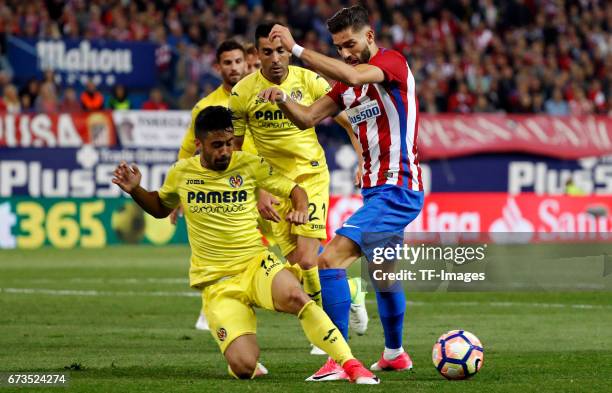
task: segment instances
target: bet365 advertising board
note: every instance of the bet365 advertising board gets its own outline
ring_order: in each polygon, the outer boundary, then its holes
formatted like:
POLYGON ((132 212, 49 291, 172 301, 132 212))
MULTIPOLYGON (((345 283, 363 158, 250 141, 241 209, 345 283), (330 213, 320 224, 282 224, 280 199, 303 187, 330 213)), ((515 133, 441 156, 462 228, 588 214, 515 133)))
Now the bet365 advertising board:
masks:
POLYGON ((115 185, 111 183, 112 174, 116 166, 121 160, 137 163, 143 176, 141 185, 148 189, 159 189, 169 168, 176 159, 176 149, 97 148, 88 145, 78 148, 0 148, 0 248, 36 248, 46 245, 61 248, 84 247, 102 247, 112 244, 126 243, 130 244, 143 243, 155 244, 186 243, 187 239, 184 220, 179 220, 178 226, 172 225, 168 219, 159 220, 147 215, 115 185))

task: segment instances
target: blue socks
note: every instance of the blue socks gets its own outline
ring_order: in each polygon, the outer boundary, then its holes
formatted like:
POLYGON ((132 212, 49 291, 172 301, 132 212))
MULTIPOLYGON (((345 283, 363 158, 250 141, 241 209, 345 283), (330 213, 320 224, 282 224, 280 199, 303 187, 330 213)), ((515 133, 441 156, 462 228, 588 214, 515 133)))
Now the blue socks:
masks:
POLYGON ((348 339, 348 333, 349 313, 351 301, 350 292, 345 269, 319 269, 319 275, 322 293, 322 300, 324 310, 342 334, 347 341, 348 339))
POLYGON ((402 345, 404 312, 405 314, 406 302, 405 295, 399 282, 396 282, 392 287, 384 292, 376 291, 376 295, 380 319, 383 327, 385 339, 385 347, 392 349, 400 348, 402 345))
MULTIPOLYGON (((320 269, 319 274, 322 291, 323 308, 333 322, 340 331, 346 340, 348 340, 348 335, 349 313, 351 301, 350 292, 345 269, 320 269)), ((391 288, 383 292, 376 291, 376 295, 380 319, 383 327, 385 339, 385 347, 394 349, 402 347, 403 337, 403 323, 406 304, 405 296, 400 283, 396 282, 391 288)))

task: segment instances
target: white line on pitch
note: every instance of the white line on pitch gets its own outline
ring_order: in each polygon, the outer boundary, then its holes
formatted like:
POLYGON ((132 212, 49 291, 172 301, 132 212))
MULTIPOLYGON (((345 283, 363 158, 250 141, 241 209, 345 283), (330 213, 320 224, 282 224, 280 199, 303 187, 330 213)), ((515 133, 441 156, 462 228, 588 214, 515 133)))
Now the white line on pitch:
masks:
MULTIPOLYGON (((551 303, 539 303, 517 302, 484 302, 468 301, 446 302, 438 302, 434 301, 430 302, 412 301, 407 301, 408 306, 430 306, 434 305, 445 306, 466 306, 470 307, 474 306, 483 307, 481 306, 504 307, 524 307, 547 308, 564 308, 587 309, 612 309, 612 306, 587 304, 573 304, 551 303)), ((375 300, 367 300, 368 303, 375 303, 375 300)))
POLYGON ((190 281, 186 278, 107 278, 96 278, 77 277, 73 278, 59 278, 55 279, 49 278, 19 279, 20 284, 24 282, 30 283, 41 284, 62 282, 63 283, 76 283, 99 284, 175 284, 185 284, 190 281))
POLYGON ((139 291, 109 291, 87 290, 64 290, 46 289, 24 288, 0 288, 0 293, 23 294, 41 294, 55 296, 107 296, 134 296, 157 297, 201 297, 200 293, 196 291, 185 292, 173 291, 153 291, 149 292, 139 291))
MULTIPOLYGON (((186 278, 144 278, 140 277, 128 278, 72 277, 74 278, 41 278, 25 279, 21 278, 12 280, 21 283, 43 284, 56 283, 74 283, 97 284, 188 284, 189 280, 186 278)), ((537 285, 543 289, 558 290, 568 289, 581 290, 600 290, 605 289, 605 285, 601 284, 587 283, 579 283, 557 284, 545 283, 535 284, 520 282, 513 282, 505 284, 513 288, 531 288, 537 285)), ((490 287, 483 287, 483 289, 496 289, 491 285, 490 287)))
MULTIPOLYGON (((49 289, 27 288, 0 288, 0 293, 19 294, 41 294, 53 296, 91 296, 95 297, 112 296, 133 296, 156 297, 200 297, 199 292, 195 291, 108 291, 86 290, 63 290, 49 289)), ((478 307, 486 306, 497 307, 524 307, 547 308, 597 309, 612 309, 612 306, 607 305, 585 304, 542 303, 520 302, 488 302, 466 301, 447 302, 431 301, 426 302, 422 301, 407 301, 408 306, 455 306, 478 307)), ((366 303, 374 303, 377 301, 368 299, 366 303)))

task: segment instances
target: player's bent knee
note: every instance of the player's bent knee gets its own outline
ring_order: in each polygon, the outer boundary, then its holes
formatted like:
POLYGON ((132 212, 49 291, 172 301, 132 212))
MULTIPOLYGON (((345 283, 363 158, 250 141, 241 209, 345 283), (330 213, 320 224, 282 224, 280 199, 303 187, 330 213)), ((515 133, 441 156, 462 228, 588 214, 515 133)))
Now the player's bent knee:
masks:
POLYGON ((287 258, 292 264, 297 263, 302 269, 307 270, 313 267, 317 266, 317 257, 315 252, 314 254, 308 250, 298 247, 292 251, 288 256, 287 254, 287 258))
POLYGON ((334 258, 329 258, 329 256, 324 253, 318 257, 317 265, 318 264, 319 269, 328 269, 337 268, 339 264, 338 260, 334 258))
POLYGON ((232 371, 235 376, 240 379, 250 379, 253 375, 257 366, 257 358, 253 356, 248 356, 238 355, 226 359, 228 364, 232 371))
POLYGON ((223 353, 229 366, 233 376, 240 379, 249 379, 252 377, 257 366, 257 362, 259 357, 259 349, 254 334, 247 334, 238 337, 230 343, 223 353))
POLYGON ((288 304, 287 311, 292 314, 298 314, 301 309, 311 300, 309 296, 305 293, 301 287, 292 287, 288 292, 287 302, 288 304))

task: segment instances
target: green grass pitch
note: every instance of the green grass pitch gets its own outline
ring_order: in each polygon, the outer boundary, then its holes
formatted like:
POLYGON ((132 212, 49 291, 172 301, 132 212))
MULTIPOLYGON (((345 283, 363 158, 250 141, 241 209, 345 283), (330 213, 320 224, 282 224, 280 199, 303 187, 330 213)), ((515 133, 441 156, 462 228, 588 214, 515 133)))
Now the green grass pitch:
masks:
MULTIPOLYGON (((333 392, 356 391, 399 392, 603 392, 612 390, 612 292, 446 293, 410 293, 405 325, 405 346, 415 362, 415 371, 404 373, 378 373, 383 382, 378 386, 357 386, 344 382, 312 384, 302 381, 322 364, 323 358, 308 355, 309 346, 294 316, 260 312, 258 338, 262 351, 261 360, 271 372, 268 376, 254 381, 234 381, 227 375, 225 363, 209 333, 192 328, 199 311, 200 299, 187 285, 188 247, 118 247, 99 250, 72 250, 0 251, 0 372, 59 371, 72 367, 70 387, 64 388, 0 388, 0 393, 12 391, 129 392, 333 392), (431 346, 440 334, 457 327, 468 330, 480 337, 486 350, 482 371, 471 380, 450 382, 438 375, 431 362, 431 346)), ((370 293, 368 303, 371 320, 367 335, 351 337, 351 345, 356 356, 368 365, 377 360, 383 347, 381 327, 377 319, 374 297, 370 293)))

